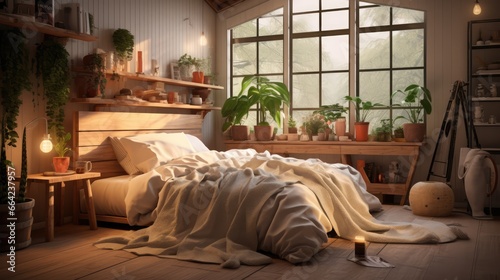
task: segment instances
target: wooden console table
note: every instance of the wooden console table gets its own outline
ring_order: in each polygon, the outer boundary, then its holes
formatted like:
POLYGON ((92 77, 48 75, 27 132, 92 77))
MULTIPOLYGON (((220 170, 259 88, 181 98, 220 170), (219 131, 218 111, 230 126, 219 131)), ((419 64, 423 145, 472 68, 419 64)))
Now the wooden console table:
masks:
POLYGON ((357 169, 361 174, 367 186, 367 190, 371 193, 377 195, 383 194, 402 195, 400 203, 402 206, 406 201, 418 160, 420 149, 422 142, 375 142, 369 141, 365 142, 347 141, 246 141, 239 141, 225 140, 226 149, 239 149, 252 148, 259 152, 268 151, 273 154, 279 154, 284 156, 288 156, 292 154, 319 154, 340 155, 342 163, 351 165, 357 169), (351 161, 351 155, 366 155, 389 156, 407 156, 409 161, 409 166, 408 175, 405 183, 371 183, 364 170, 364 164, 362 163, 358 166, 354 166, 351 161))

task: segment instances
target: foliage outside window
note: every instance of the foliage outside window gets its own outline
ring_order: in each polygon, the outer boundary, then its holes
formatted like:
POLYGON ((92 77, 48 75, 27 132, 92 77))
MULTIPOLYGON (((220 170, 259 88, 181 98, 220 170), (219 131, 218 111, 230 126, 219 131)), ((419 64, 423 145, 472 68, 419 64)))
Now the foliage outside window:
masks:
MULTIPOLYGON (((425 85, 425 12, 397 7, 384 6, 358 0, 291 0, 290 5, 290 26, 284 26, 283 8, 241 24, 231 30, 231 94, 238 94, 243 75, 260 75, 276 81, 282 81, 284 73, 290 73, 290 115, 297 121, 298 125, 320 107, 338 103, 345 106, 349 105, 344 99, 345 95, 357 96, 375 103, 387 104, 389 106, 375 109, 371 117, 375 123, 383 119, 393 120, 404 113, 401 107, 392 106, 390 98, 393 91, 403 89, 409 84, 425 85), (283 30, 290 30, 290 42, 284 42, 283 30), (283 58, 283 49, 290 49, 290 58, 283 58), (288 72, 283 69, 284 59, 290 61, 288 72), (357 24, 350 17, 354 12, 359 20, 357 24), (350 81, 351 76, 355 81, 350 81)), ((256 114, 251 114, 247 120, 248 124, 258 123, 256 114)), ((393 104, 398 104, 401 100, 393 100, 393 104)), ((399 121, 392 126, 400 126, 399 121)))

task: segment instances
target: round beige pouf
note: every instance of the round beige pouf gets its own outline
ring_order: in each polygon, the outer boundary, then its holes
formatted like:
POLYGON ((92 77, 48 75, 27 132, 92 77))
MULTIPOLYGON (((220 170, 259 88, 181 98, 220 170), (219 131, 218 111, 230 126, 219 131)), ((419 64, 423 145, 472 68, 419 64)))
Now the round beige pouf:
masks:
POLYGON ((454 204, 454 194, 452 189, 446 184, 442 182, 432 181, 422 181, 424 182, 419 182, 413 185, 410 191, 409 197, 409 201, 413 214, 423 216, 435 217, 440 216, 447 216, 451 214, 454 204))

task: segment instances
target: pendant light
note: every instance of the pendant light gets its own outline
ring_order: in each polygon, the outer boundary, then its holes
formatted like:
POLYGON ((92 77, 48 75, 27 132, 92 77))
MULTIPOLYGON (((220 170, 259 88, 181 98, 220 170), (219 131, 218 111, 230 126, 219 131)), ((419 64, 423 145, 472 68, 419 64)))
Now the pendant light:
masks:
POLYGON ((476 2, 473 8, 473 13, 474 15, 478 15, 481 14, 482 10, 480 5, 478 1, 479 0, 476 0, 476 2))
POLYGON ((204 5, 202 5, 202 23, 201 21, 202 27, 202 33, 199 40, 201 46, 203 46, 207 45, 207 39, 204 33, 204 5))

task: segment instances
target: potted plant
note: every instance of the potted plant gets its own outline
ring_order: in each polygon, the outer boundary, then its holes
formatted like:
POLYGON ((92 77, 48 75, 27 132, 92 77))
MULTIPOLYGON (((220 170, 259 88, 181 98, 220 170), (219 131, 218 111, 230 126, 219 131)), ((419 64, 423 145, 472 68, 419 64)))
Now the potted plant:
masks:
POLYGON ((107 81, 106 77, 105 66, 105 53, 91 53, 93 54, 86 55, 83 59, 83 63, 86 70, 91 73, 87 80, 87 84, 86 97, 95 97, 99 95, 103 98, 105 97, 105 90, 107 81))
POLYGON ((115 48, 115 54, 121 66, 119 70, 126 73, 126 63, 131 60, 133 56, 134 44, 134 37, 129 30, 120 28, 113 32, 112 37, 112 41, 115 48))
POLYGON ((247 116, 250 109, 252 105, 247 95, 241 94, 229 98, 225 101, 221 109, 221 114, 224 119, 222 129, 224 133, 230 129, 232 139, 238 141, 247 140, 248 136, 248 126, 242 124, 243 120, 247 116))
POLYGON ((278 126, 281 126, 281 120, 282 114, 281 107, 285 104, 289 104, 290 100, 290 95, 287 86, 283 83, 270 81, 268 78, 251 75, 253 76, 245 76, 242 82, 242 87, 239 95, 246 93, 250 101, 250 106, 256 104, 258 107, 258 111, 259 123, 254 128, 257 140, 267 141, 272 139, 273 133, 273 129, 267 120, 268 113, 278 126))
POLYGON ((70 157, 66 156, 67 153, 72 150, 68 147, 68 143, 71 139, 71 133, 67 132, 69 133, 64 133, 55 137, 54 150, 58 156, 53 157, 53 161, 54 171, 58 173, 66 173, 69 167, 70 161, 70 157))
POLYGON ((64 132, 64 128, 63 124, 65 116, 64 111, 64 107, 69 99, 70 85, 69 55, 64 46, 57 40, 50 38, 46 38, 42 43, 37 46, 36 53, 36 74, 37 78, 41 79, 43 86, 43 94, 46 101, 46 114, 48 118, 49 129, 54 129, 57 136, 62 136, 64 132))
MULTIPOLYGON (((27 168, 25 148, 26 146, 24 140, 21 169, 15 169, 11 161, 7 159, 7 154, 6 150, 7 146, 16 147, 19 136, 15 129, 17 128, 17 118, 19 114, 19 109, 22 103, 22 95, 23 91, 31 89, 31 84, 28 78, 30 74, 29 67, 29 51, 26 45, 27 41, 23 33, 18 29, 9 29, 7 30, 0 30, 0 38, 2 42, 9 42, 11 38, 17 38, 16 44, 12 44, 4 43, 0 44, 0 89, 1 95, 0 102, 2 115, 1 116, 0 179, 0 220, 1 232, 0 251, 9 251, 11 246, 7 241, 8 234, 4 231, 10 229, 7 227, 9 206, 12 203, 16 203, 16 241, 15 248, 20 249, 29 246, 31 242, 31 227, 33 220, 31 213, 35 203, 34 199, 25 197, 27 174, 27 168), (17 196, 8 196, 14 182, 13 178, 20 175, 20 182, 17 196)), ((22 138, 25 139, 25 133, 22 138)))
POLYGON ((403 90, 397 90, 392 94, 391 99, 393 99, 398 95, 403 95, 403 98, 401 102, 401 106, 405 107, 406 116, 399 116, 394 119, 406 119, 410 123, 404 123, 403 126, 405 140, 408 142, 422 142, 425 135, 425 131, 424 114, 430 114, 432 111, 432 101, 430 91, 425 87, 415 84, 411 84, 403 90))
POLYGON ((392 127, 391 120, 389 119, 382 119, 381 122, 381 126, 376 128, 375 131, 376 136, 375 137, 376 141, 387 142, 391 141, 392 135, 392 127))
POLYGON ((290 116, 288 120, 288 133, 291 134, 297 134, 298 130, 296 125, 297 125, 295 120, 294 118, 290 116))
POLYGON ((328 124, 329 126, 333 124, 335 129, 335 133, 339 136, 345 136, 346 123, 345 119, 342 115, 346 113, 347 109, 343 106, 337 103, 334 104, 321 106, 319 110, 315 111, 322 115, 328 124))
POLYGON ((202 62, 203 61, 186 53, 185 52, 178 60, 178 65, 180 69, 181 77, 182 80, 191 81, 199 83, 203 83, 204 78, 203 73, 200 69, 201 64, 202 62))
POLYGON ((404 132, 402 126, 399 126, 394 129, 394 141, 399 142, 403 142, 405 141, 404 136, 404 132))
POLYGON ((354 125, 355 129, 355 141, 368 141, 368 136, 369 122, 366 121, 367 118, 372 109, 376 107, 383 106, 382 104, 378 103, 373 103, 370 101, 364 101, 359 97, 344 96, 344 98, 355 106, 356 106, 356 120, 354 125))
POLYGON ((327 124, 324 118, 321 114, 317 113, 313 113, 313 114, 305 119, 303 125, 305 131, 308 135, 310 139, 315 140, 317 137, 320 131, 324 132, 325 127, 327 127, 327 124))

